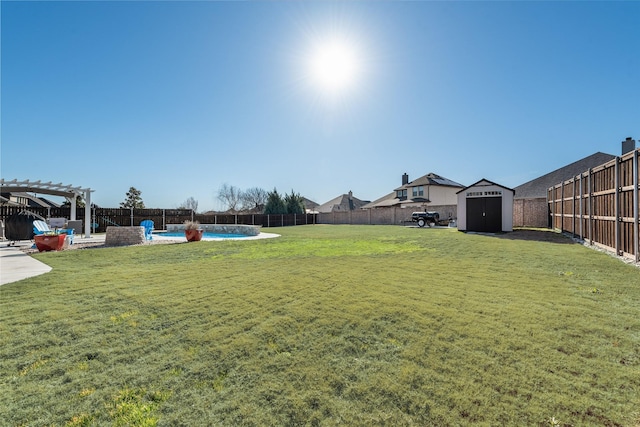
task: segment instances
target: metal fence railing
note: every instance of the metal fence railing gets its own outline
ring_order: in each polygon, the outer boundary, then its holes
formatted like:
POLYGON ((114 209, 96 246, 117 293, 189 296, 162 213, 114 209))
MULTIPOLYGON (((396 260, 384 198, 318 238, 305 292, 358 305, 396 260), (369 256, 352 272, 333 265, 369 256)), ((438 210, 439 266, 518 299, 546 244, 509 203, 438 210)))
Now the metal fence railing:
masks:
MULTIPOLYGON (((274 214, 270 215, 260 214, 199 214, 187 209, 141 209, 119 208, 94 208, 91 213, 92 223, 91 227, 93 232, 104 232, 108 226, 138 226, 143 220, 152 219, 155 229, 165 230, 167 224, 181 224, 187 220, 198 221, 203 224, 233 224, 256 225, 264 227, 279 227, 312 224, 317 223, 317 214, 274 214)), ((26 210, 47 219, 57 217, 70 219, 70 208, 21 207, 17 206, 0 206, 0 219, 5 220, 10 216, 26 210)), ((77 208, 76 218, 84 218, 84 208, 77 208)))

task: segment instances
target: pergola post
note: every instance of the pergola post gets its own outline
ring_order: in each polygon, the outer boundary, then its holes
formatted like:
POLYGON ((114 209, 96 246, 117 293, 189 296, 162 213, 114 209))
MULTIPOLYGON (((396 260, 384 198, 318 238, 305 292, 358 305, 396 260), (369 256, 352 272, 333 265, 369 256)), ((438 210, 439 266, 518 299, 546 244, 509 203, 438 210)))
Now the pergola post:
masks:
POLYGON ((88 238, 91 236, 91 190, 86 188, 84 197, 85 201, 85 221, 84 219, 85 227, 85 237, 88 238))
POLYGON ((77 197, 75 193, 69 202, 70 201, 71 210, 70 211, 70 220, 76 220, 77 210, 77 197))

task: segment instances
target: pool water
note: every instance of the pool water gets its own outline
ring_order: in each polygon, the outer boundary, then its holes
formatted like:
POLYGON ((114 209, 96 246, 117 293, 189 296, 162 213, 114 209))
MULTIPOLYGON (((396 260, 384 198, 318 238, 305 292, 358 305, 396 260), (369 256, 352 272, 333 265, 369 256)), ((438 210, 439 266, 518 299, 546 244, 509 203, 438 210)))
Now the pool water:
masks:
MULTIPOLYGON (((229 238, 245 238, 250 236, 242 234, 234 234, 218 233, 208 232, 204 231, 202 238, 223 238, 221 239, 229 238)), ((168 237, 185 237, 184 231, 180 231, 178 232, 166 232, 158 233, 159 236, 168 237)))

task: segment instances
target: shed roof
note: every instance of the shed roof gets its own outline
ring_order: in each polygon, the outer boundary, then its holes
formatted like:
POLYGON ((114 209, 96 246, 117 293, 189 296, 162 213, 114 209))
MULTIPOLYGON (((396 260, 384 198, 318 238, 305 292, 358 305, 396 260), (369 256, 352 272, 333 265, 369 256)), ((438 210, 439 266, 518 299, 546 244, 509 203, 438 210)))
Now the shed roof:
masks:
POLYGON ((515 192, 515 190, 502 185, 483 178, 475 183, 460 190, 455 194, 458 194, 470 188, 478 186, 497 186, 512 192, 515 192))

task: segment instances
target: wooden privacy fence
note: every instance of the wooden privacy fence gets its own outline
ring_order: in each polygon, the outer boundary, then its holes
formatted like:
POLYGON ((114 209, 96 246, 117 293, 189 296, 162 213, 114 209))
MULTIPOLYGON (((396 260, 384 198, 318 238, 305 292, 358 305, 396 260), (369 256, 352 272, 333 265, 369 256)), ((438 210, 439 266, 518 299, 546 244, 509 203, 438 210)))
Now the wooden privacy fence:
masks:
POLYGON ((618 255, 640 261, 639 226, 639 186, 638 161, 640 149, 626 154, 600 166, 587 171, 553 187, 548 190, 548 201, 552 224, 552 228, 571 233, 592 244, 614 252, 618 255))
MULTIPOLYGON (((260 214, 199 214, 187 209, 163 209, 93 208, 92 213, 92 231, 97 232, 105 232, 107 226, 138 226, 142 220, 153 219, 155 229, 164 230, 167 224, 181 224, 187 220, 198 221, 203 224, 233 224, 256 225, 266 227, 276 227, 315 224, 317 219, 317 214, 275 214, 270 215, 260 214)), ((27 210, 46 219, 55 217, 70 218, 70 208, 57 208, 0 206, 0 219, 4 220, 11 215, 27 210)), ((77 208, 76 218, 84 218, 84 208, 77 208)))
MULTIPOLYGON (((369 225, 393 225, 404 224, 411 221, 412 211, 423 211, 425 208, 414 208, 384 207, 386 208, 362 209, 350 211, 334 212, 327 212, 319 213, 317 219, 317 224, 336 224, 369 225)), ((433 205, 428 207, 428 211, 434 211, 438 212, 442 220, 457 218, 457 205, 433 205)))

